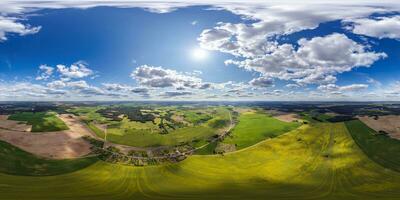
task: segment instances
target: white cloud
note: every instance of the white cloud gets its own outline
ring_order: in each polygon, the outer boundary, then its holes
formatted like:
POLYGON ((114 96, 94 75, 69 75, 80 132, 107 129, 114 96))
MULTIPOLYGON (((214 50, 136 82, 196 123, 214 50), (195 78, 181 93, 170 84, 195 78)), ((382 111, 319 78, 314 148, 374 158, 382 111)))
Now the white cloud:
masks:
POLYGON ((70 79, 83 78, 89 76, 93 74, 93 71, 87 67, 87 64, 81 61, 73 64, 69 67, 60 64, 55 67, 57 67, 57 71, 65 78, 70 79))
POLYGON ((143 65, 138 67, 131 73, 131 77, 137 81, 140 85, 149 87, 158 88, 163 88, 172 87, 179 88, 179 87, 195 89, 207 89, 211 87, 211 83, 203 83, 201 79, 197 77, 192 75, 188 75, 184 73, 178 72, 174 70, 168 69, 161 67, 150 66, 146 65, 143 65))
POLYGON ((50 78, 54 71, 54 68, 46 65, 40 65, 39 68, 39 74, 36 78, 36 80, 48 80, 46 79, 50 78))
POLYGON ((160 95, 163 97, 176 97, 183 96, 192 95, 193 93, 194 92, 182 91, 168 91, 164 92, 160 95))
POLYGON ((267 91, 263 93, 263 95, 270 96, 276 96, 274 97, 278 96, 281 96, 282 95, 284 91, 282 90, 277 89, 272 91, 267 91))
POLYGON ((292 84, 287 84, 286 87, 293 89, 301 87, 297 84, 294 84, 290 83, 292 84))
POLYGON ((90 87, 87 83, 87 82, 83 80, 79 80, 79 81, 66 82, 66 86, 71 87, 75 89, 85 89, 90 87))
POLYGON ((131 92, 147 96, 149 95, 149 89, 142 87, 137 87, 133 88, 130 90, 131 92))
POLYGON ((382 39, 383 38, 400 39, 400 16, 392 16, 390 17, 379 17, 371 19, 367 18, 358 19, 354 19, 349 21, 347 21, 351 23, 347 28, 353 32, 353 33, 382 39))
POLYGON ((337 82, 335 75, 341 73, 349 71, 356 67, 368 67, 377 60, 386 57, 386 53, 378 53, 371 51, 366 47, 353 41, 343 34, 334 33, 323 37, 315 37, 311 39, 299 39, 297 50, 293 45, 287 44, 278 45, 276 44, 270 44, 268 51, 263 51, 263 53, 249 54, 243 55, 246 59, 240 61, 234 60, 228 60, 225 64, 233 64, 251 71, 256 71, 267 77, 272 77, 284 80, 292 80, 299 84, 325 84, 337 82))
POLYGON ((140 87, 132 87, 132 86, 115 83, 104 83, 102 84, 105 90, 111 93, 118 94, 127 94, 125 95, 132 93, 137 94, 143 97, 147 97, 151 94, 149 94, 150 90, 148 88, 140 87))
POLYGON ((273 86, 274 82, 272 81, 274 80, 268 77, 259 77, 254 79, 249 82, 250 84, 256 87, 269 87, 273 86))
POLYGON ((382 86, 382 83, 379 81, 375 79, 368 77, 367 78, 367 83, 368 83, 375 86, 380 87, 382 86))
POLYGON ((7 34, 17 34, 21 36, 32 34, 34 34, 40 31, 41 27, 40 26, 36 27, 32 27, 29 25, 23 24, 17 21, 19 19, 12 17, 10 17, 0 16, 0 42, 3 41, 7 40, 7 34))
POLYGON ((354 84, 343 86, 338 86, 334 84, 328 84, 326 85, 322 85, 318 87, 318 89, 327 92, 339 92, 341 95, 341 92, 352 92, 364 90, 368 88, 368 85, 364 84, 354 84))
POLYGON ((115 83, 102 83, 103 87, 107 90, 112 91, 127 91, 133 89, 131 86, 115 83))
POLYGON ((0 85, 0 99, 7 100, 7 99, 18 100, 43 100, 43 98, 49 99, 47 98, 51 97, 58 97, 65 94, 65 91, 51 88, 38 84, 34 84, 29 82, 1 82, 0 85))
MULTIPOLYGON (((207 83, 194 74, 183 73, 163 68, 152 67, 152 72, 142 74, 137 77, 133 72, 132 76, 140 83, 139 88, 116 83, 107 83, 98 87, 90 85, 84 81, 73 80, 89 77, 94 73, 85 63, 83 68, 78 64, 74 64, 69 67, 62 65, 57 66, 57 70, 61 75, 60 79, 41 85, 24 83, 17 92, 9 92, 10 88, 0 87, 1 95, 30 95, 39 97, 57 95, 62 95, 103 96, 109 98, 120 98, 129 93, 138 94, 147 94, 151 93, 178 96, 196 94, 193 90, 209 88, 225 91, 232 91, 229 95, 248 97, 255 95, 250 92, 252 84, 268 86, 269 82, 267 77, 288 80, 300 87, 306 84, 319 84, 336 89, 335 93, 341 93, 356 90, 365 86, 339 86, 335 85, 337 74, 350 71, 356 67, 369 66, 379 59, 385 57, 385 54, 370 51, 367 47, 356 43, 343 35, 339 34, 300 40, 296 45, 275 43, 276 38, 300 31, 318 27, 320 23, 336 20, 342 20, 356 24, 358 19, 366 19, 373 13, 380 13, 398 11, 400 6, 391 0, 375 1, 354 1, 336 0, 322 3, 314 0, 305 0, 300 3, 296 0, 268 1, 257 0, 253 1, 228 0, 216 1, 212 0, 176 2, 166 1, 150 1, 146 2, 124 1, 98 1, 86 0, 82 1, 0 1, 0 12, 5 20, 9 20, 7 28, 0 28, 0 38, 7 38, 7 33, 23 35, 36 33, 41 27, 31 27, 14 18, 8 16, 22 15, 32 10, 47 8, 89 8, 97 6, 138 7, 154 12, 170 12, 178 8, 193 5, 211 5, 213 9, 227 10, 241 16, 246 22, 234 24, 230 23, 219 23, 213 28, 203 31, 199 38, 200 45, 205 48, 228 53, 238 57, 225 63, 237 65, 251 71, 257 72, 262 76, 248 83, 207 83), (163 87, 170 87, 184 90, 179 92, 173 91, 163 93, 163 87), (330 84, 335 86, 326 86, 330 84)), ((273 95, 285 95, 281 90, 276 90, 269 92, 273 95)), ((376 18, 371 20, 379 21, 388 19, 376 18)), ((46 80, 50 78, 51 74, 47 77, 38 80, 46 80)), ((383 37, 394 37, 392 33, 383 37)), ((394 30, 388 28, 385 34, 394 30)), ((372 33, 378 35, 383 33, 372 33)))
POLYGON ((55 88, 53 89, 62 88, 66 86, 66 82, 65 84, 64 82, 60 80, 55 80, 57 81, 54 81, 47 83, 47 86, 50 88, 55 88))

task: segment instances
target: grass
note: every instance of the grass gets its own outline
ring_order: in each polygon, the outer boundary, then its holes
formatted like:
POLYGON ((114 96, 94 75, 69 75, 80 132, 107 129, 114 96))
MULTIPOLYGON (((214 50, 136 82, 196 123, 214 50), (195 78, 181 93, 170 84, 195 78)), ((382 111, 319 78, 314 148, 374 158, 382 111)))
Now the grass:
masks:
POLYGON ((400 141, 389 137, 384 135, 377 134, 374 130, 370 128, 362 122, 358 120, 346 122, 347 127, 354 140, 369 158, 387 168, 400 172, 400 141))
POLYGON ((31 133, 32 132, 47 132, 56 131, 67 130, 68 126, 60 119, 54 114, 56 113, 46 112, 35 112, 37 113, 31 112, 20 112, 22 113, 17 113, 10 116, 9 117, 8 119, 11 120, 20 121, 24 121, 28 123, 26 124, 32 125, 31 133))
POLYGON ((104 117, 99 113, 95 112, 103 107, 96 106, 98 107, 79 107, 67 110, 75 115, 82 116, 83 119, 88 122, 93 121, 95 121, 99 123, 103 123, 108 122, 108 119, 104 117))
POLYGON ((217 128, 217 129, 225 127, 228 125, 229 125, 230 121, 229 119, 225 119, 215 118, 213 119, 212 119, 208 121, 208 125, 213 128, 217 128))
POLYGON ((186 127, 174 130, 168 134, 151 133, 146 130, 136 129, 127 129, 111 128, 107 129, 107 140, 114 143, 127 145, 141 147, 164 146, 173 146, 193 141, 193 140, 206 139, 214 135, 215 133, 214 129, 210 128, 206 126, 197 126, 193 127, 186 127))
MULTIPOLYGON (((165 126, 168 130, 168 134, 160 134, 161 130, 158 124, 157 117, 156 119, 156 123, 148 122, 143 123, 141 122, 132 121, 126 118, 120 121, 108 121, 106 124, 108 125, 107 130, 107 141, 119 144, 140 147, 167 146, 174 146, 193 142, 194 141, 204 141, 217 134, 218 129, 226 127, 229 123, 229 110, 225 108, 208 108, 204 110, 192 110, 194 109, 186 110, 173 110, 182 116, 184 112, 187 118, 190 116, 191 124, 179 127, 171 128, 169 126, 165 126), (210 120, 212 114, 214 118, 210 120)), ((104 138, 105 133, 94 124, 95 123, 88 122, 88 127, 100 137, 104 138)), ((78 110, 83 116, 94 111, 94 107, 89 109, 78 110)), ((167 121, 164 118, 164 125, 167 121)), ((168 108, 170 111, 172 108, 168 108)))
POLYGON ((213 118, 209 115, 205 113, 204 113, 200 110, 183 110, 184 119, 189 122, 195 124, 199 124, 207 121, 213 118))
POLYGON ((250 146, 268 138, 272 138, 294 129, 300 125, 295 122, 284 122, 274 118, 262 113, 257 113, 249 112, 247 113, 243 113, 239 118, 239 122, 236 126, 232 131, 230 137, 225 138, 224 143, 235 144, 237 149, 241 149, 250 146))
POLYGON ((223 156, 219 155, 205 156, 193 156, 180 163, 147 167, 133 167, 99 162, 78 172, 57 176, 41 177, 37 178, 5 175, 0 174, 0 189, 1 199, 35 200, 70 199, 78 200, 85 199, 107 200, 112 199, 212 199, 272 199, 276 200, 283 199, 365 200, 398 199, 400 195, 400 173, 388 170, 370 160, 359 148, 352 139, 343 123, 332 124, 324 123, 311 126, 305 126, 248 148, 232 153, 228 153, 223 156))
POLYGON ((87 123, 87 125, 98 137, 103 138, 105 137, 105 135, 104 131, 103 131, 96 126, 92 123, 88 122, 90 123, 87 123))
POLYGON ((328 122, 330 121, 327 121, 335 116, 333 116, 328 114, 320 113, 316 111, 311 111, 309 112, 304 112, 300 113, 300 117, 301 115, 303 119, 311 123, 328 122))
POLYGON ((195 151, 195 154, 198 155, 209 155, 214 154, 214 150, 215 150, 218 144, 218 143, 219 142, 216 141, 212 142, 202 148, 199 149, 195 151))
POLYGON ((98 160, 92 157, 90 158, 73 159, 59 160, 49 160, 41 158, 29 153, 24 151, 5 142, 0 141, 0 160, 3 160, 0 163, 0 173, 19 175, 30 176, 43 176, 63 174, 73 172, 86 167, 96 162, 98 160))

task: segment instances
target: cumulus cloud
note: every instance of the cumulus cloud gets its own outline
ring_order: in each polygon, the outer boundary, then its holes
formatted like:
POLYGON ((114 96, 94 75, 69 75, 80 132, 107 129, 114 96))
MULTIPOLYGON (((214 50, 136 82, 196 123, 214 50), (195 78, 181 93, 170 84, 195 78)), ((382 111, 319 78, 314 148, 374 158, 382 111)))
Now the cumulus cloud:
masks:
POLYGON ((127 94, 133 93, 142 96, 146 96, 147 98, 150 94, 149 93, 149 89, 144 87, 132 87, 132 86, 115 83, 104 83, 102 84, 104 88, 104 89, 112 93, 127 94))
POLYGON ((149 89, 142 87, 135 87, 137 88, 132 88, 130 91, 134 93, 143 94, 148 94, 149 93, 149 89))
POLYGON ((115 83, 102 83, 103 86, 106 90, 111 91, 128 91, 132 89, 132 87, 131 86, 115 83))
POLYGON ((260 78, 256 78, 250 81, 249 83, 254 86, 259 87, 269 87, 273 86, 273 79, 272 79, 268 77, 258 77, 260 78))
POLYGON ((7 35, 10 34, 17 34, 21 36, 32 34, 34 34, 40 31, 41 27, 40 26, 36 27, 32 27, 29 25, 23 24, 20 22, 18 22, 18 19, 14 17, 10 17, 0 16, 0 42, 3 41, 7 40, 7 35))
POLYGON ((356 34, 364 35, 381 39, 383 38, 400 39, 400 16, 392 16, 390 17, 365 18, 360 19, 356 19, 349 21, 347 21, 351 23, 347 28, 356 34))
POLYGON ((10 99, 10 98, 14 100, 30 100, 32 99, 41 100, 44 98, 59 97, 65 94, 66 92, 67 91, 50 88, 47 87, 39 84, 33 84, 29 82, 3 82, 1 83, 0 84, 0 99, 10 99))
POLYGON ((297 42, 298 48, 290 44, 284 44, 280 45, 274 44, 270 46, 268 52, 259 53, 255 56, 249 54, 242 56, 247 58, 241 61, 233 60, 226 61, 226 64, 233 64, 251 71, 255 71, 260 73, 264 76, 294 81, 299 84, 323 84, 334 83, 336 80, 335 74, 351 71, 355 67, 369 66, 379 59, 387 57, 385 53, 380 53, 369 51, 367 47, 357 43, 350 39, 344 34, 333 33, 329 35, 321 37, 315 37, 311 39, 301 39, 297 42))
POLYGON ((65 78, 70 79, 82 78, 87 77, 93 74, 93 72, 92 70, 88 68, 87 64, 81 61, 73 64, 68 67, 69 66, 62 65, 60 64, 55 67, 57 67, 57 71, 65 78))
POLYGON ((355 3, 349 4, 333 4, 328 6, 316 3, 294 4, 286 4, 282 2, 276 4, 269 2, 256 5, 251 4, 247 5, 233 4, 221 6, 225 9, 242 16, 246 20, 251 19, 252 21, 237 23, 218 23, 215 27, 205 30, 199 35, 198 40, 201 47, 210 50, 215 50, 236 56, 239 59, 227 60, 225 64, 233 64, 251 71, 258 72, 267 77, 294 81, 297 85, 314 84, 327 84, 336 82, 336 75, 351 70, 356 67, 369 66, 379 59, 386 57, 386 54, 371 51, 365 46, 358 44, 342 34, 333 34, 326 36, 299 40, 296 45, 288 44, 278 44, 276 38, 304 30, 317 28, 323 22, 338 20, 352 20, 367 17, 374 13, 387 12, 388 8, 376 6, 369 6, 355 3))
POLYGON ((191 95, 194 93, 187 91, 167 91, 161 94, 162 97, 173 97, 184 96, 191 95))
POLYGON ((46 80, 53 74, 54 70, 54 68, 46 65, 40 65, 39 68, 39 73, 37 77, 36 76, 36 80, 46 80))
POLYGON ((131 77, 137 81, 140 85, 149 87, 158 88, 165 88, 169 87, 182 88, 203 89, 207 89, 211 87, 212 83, 203 83, 201 79, 195 76, 169 69, 166 69, 162 67, 158 67, 146 65, 143 65, 138 67, 131 73, 131 77))
POLYGON ((82 80, 78 80, 80 81, 76 81, 66 82, 66 86, 71 87, 75 89, 84 89, 89 88, 89 86, 86 81, 82 80))
POLYGON ((290 83, 292 84, 287 84, 286 87, 293 89, 301 87, 297 84, 294 84, 290 83))
MULTIPOLYGON (((75 93, 83 95, 95 95, 111 97, 121 97, 129 93, 140 94, 147 94, 153 90, 166 96, 181 96, 195 94, 192 90, 199 89, 219 89, 223 91, 232 91, 227 96, 237 95, 248 96, 254 95, 246 91, 255 86, 269 86, 269 79, 275 79, 290 80, 292 84, 301 87, 306 84, 320 84, 322 88, 334 88, 332 92, 339 93, 356 90, 365 86, 339 86, 335 84, 337 74, 352 70, 356 67, 370 66, 378 59, 384 58, 387 54, 370 51, 367 47, 357 43, 341 34, 333 34, 326 36, 300 40, 295 44, 284 44, 276 42, 276 38, 300 31, 318 27, 320 23, 337 20, 341 20, 351 23, 353 32, 364 35, 377 35, 373 37, 399 38, 386 25, 394 19, 378 18, 372 18, 373 22, 365 22, 359 20, 368 18, 371 14, 400 10, 397 4, 389 5, 393 0, 385 0, 378 2, 353 1, 349 3, 343 0, 333 1, 327 6, 312 0, 293 4, 296 0, 272 1, 237 1, 233 3, 227 0, 217 1, 210 0, 200 2, 196 1, 175 2, 165 1, 160 2, 96 1, 21 1, 10 3, 6 1, 0 2, 0 9, 3 21, 8 20, 0 28, 0 40, 7 39, 8 34, 16 34, 23 35, 37 33, 41 27, 32 27, 15 18, 7 17, 9 15, 22 14, 36 9, 51 8, 88 8, 97 6, 138 7, 154 12, 169 12, 181 7, 196 5, 209 5, 215 9, 227 10, 242 17, 243 23, 218 23, 215 27, 203 31, 199 37, 199 42, 202 48, 224 52, 238 57, 225 63, 233 64, 261 75, 248 83, 205 83, 195 74, 189 74, 167 69, 160 67, 147 66, 149 72, 132 73, 132 77, 140 83, 138 88, 116 83, 108 83, 98 87, 92 86, 85 82, 77 80, 91 76, 93 72, 83 63, 69 66, 62 65, 55 67, 61 75, 60 79, 41 85, 23 85, 25 92, 21 90, 13 93, 0 87, 1 95, 32 95, 43 97, 45 93, 57 95, 69 95, 75 93), (387 24, 381 25, 383 32, 366 33, 365 25, 375 27, 383 22, 387 24), (162 88, 174 87, 177 91, 162 93, 162 88)), ((270 95, 283 95, 281 90, 273 90, 270 95)), ((44 81, 51 78, 43 70, 45 76, 38 79, 44 81)))
POLYGON ((50 88, 56 88, 54 89, 66 87, 66 83, 60 80, 55 80, 57 81, 54 81, 47 83, 47 86, 50 88))
POLYGON ((263 92, 264 95, 269 96, 281 96, 283 94, 283 90, 276 89, 276 90, 269 91, 263 92))
POLYGON ((340 86, 333 84, 329 84, 327 85, 322 85, 318 87, 319 90, 333 92, 340 92, 338 93, 345 92, 351 92, 363 90, 368 88, 368 85, 364 84, 353 84, 344 86, 340 86))

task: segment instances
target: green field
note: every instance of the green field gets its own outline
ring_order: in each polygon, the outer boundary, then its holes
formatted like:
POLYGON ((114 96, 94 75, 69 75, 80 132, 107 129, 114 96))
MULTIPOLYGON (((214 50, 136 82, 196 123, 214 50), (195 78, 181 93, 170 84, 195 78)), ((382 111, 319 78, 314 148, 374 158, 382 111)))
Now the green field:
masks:
POLYGON ((338 199, 347 200, 398 199, 400 195, 400 173, 386 169, 370 160, 359 148, 352 139, 343 123, 331 124, 326 123, 310 126, 304 126, 291 132, 242 150, 224 155, 193 156, 180 163, 145 167, 135 167, 99 162, 85 169, 65 175, 32 178, 22 176, 0 175, 0 189, 1 199, 35 200, 58 199, 94 199, 98 200, 121 199, 261 199, 324 199, 331 200, 338 199))
MULTIPOLYGON (((52 175, 63 174, 75 171, 86 167, 96 162, 98 159, 94 157, 88 158, 75 159, 59 160, 49 160, 41 158, 24 151, 5 142, 0 141, 0 160, 3 162, 0 162, 0 173, 12 174, 30 176, 35 176, 52 175)), ((1 200, 1 194, 0 197, 1 200)))
POLYGON ((9 116, 8 120, 23 121, 28 123, 26 124, 32 125, 31 133, 32 132, 47 132, 56 131, 67 130, 68 126, 60 119, 54 114, 56 113, 46 112, 35 112, 37 113, 31 112, 20 112, 22 113, 17 113, 10 116, 9 116))
POLYGON ((68 112, 70 112, 78 116, 80 116, 82 117, 84 121, 95 121, 101 123, 107 122, 109 120, 100 114, 96 112, 98 110, 102 108, 103 107, 76 107, 78 108, 69 109, 68 112))
POLYGON ((194 127, 186 127, 175 130, 168 134, 151 133, 147 131, 138 129, 118 129, 120 128, 112 129, 114 128, 107 129, 107 140, 114 143, 127 145, 141 147, 164 146, 173 146, 189 142, 200 139, 206 139, 213 136, 215 134, 215 130, 206 126, 196 126, 194 127))
POLYGON ((400 172, 400 141, 389 137, 384 135, 378 134, 374 130, 370 128, 362 122, 358 120, 350 121, 345 123, 350 133, 356 142, 364 152, 367 155, 373 160, 383 166, 400 172))
POLYGON ((210 138, 218 134, 219 129, 223 129, 230 124, 230 111, 225 107, 213 107, 201 109, 193 108, 185 108, 179 109, 172 107, 159 107, 156 109, 144 111, 147 113, 152 113, 157 116, 154 121, 139 122, 130 120, 126 117, 118 121, 114 121, 110 119, 103 120, 96 111, 96 108, 78 108, 69 111, 78 114, 85 119, 90 129, 103 139, 106 133, 97 126, 107 126, 107 141, 114 143, 132 146, 141 147, 168 146, 173 146, 191 143, 196 141, 200 141, 204 142, 210 138), (185 121, 175 122, 171 116, 178 116, 185 121), (163 124, 168 133, 162 133, 161 124, 163 124), (168 112, 172 115, 166 118, 168 112))
POLYGON ((293 122, 290 123, 281 121, 270 116, 266 114, 260 113, 254 113, 250 112, 241 114, 239 118, 239 123, 235 127, 229 137, 225 138, 224 143, 235 144, 237 149, 241 149, 250 146, 268 138, 272 138, 287 132, 299 126, 299 123, 293 122))
POLYGON ((320 113, 316 111, 312 111, 308 112, 304 112, 300 113, 300 117, 301 115, 303 119, 311 123, 328 122, 330 121, 328 120, 332 118, 335 117, 329 114, 321 113, 320 113))

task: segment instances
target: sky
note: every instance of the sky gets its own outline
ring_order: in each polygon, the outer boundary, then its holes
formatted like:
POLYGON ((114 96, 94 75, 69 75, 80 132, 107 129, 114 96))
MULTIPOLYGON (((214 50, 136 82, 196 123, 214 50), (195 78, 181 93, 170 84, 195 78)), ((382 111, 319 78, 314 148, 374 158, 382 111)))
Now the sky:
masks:
POLYGON ((78 1, 6 1, 0 1, 0 101, 51 101, 110 100, 132 101, 137 100, 195 100, 218 101, 222 100, 243 101, 394 101, 400 100, 400 4, 393 0, 376 1, 321 1, 307 0, 300 3, 293 0, 275 1, 211 1, 78 1))

